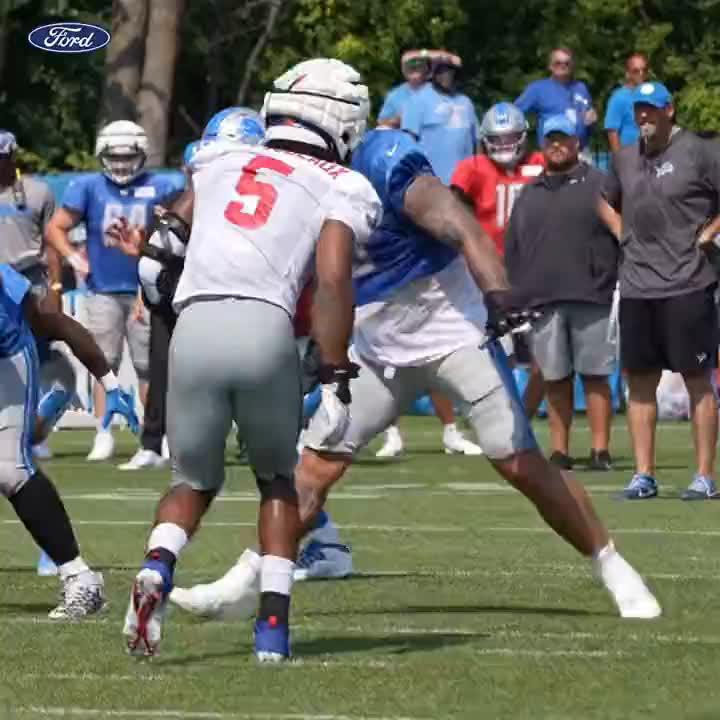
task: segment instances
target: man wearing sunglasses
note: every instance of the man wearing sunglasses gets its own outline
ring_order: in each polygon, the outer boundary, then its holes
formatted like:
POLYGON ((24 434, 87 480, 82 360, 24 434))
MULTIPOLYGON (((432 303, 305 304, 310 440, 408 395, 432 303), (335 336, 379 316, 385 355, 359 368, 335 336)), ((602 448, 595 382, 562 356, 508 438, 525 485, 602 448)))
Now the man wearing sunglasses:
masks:
POLYGON ((625 65, 625 84, 614 91, 609 99, 604 123, 608 138, 609 147, 612 152, 617 152, 621 147, 634 144, 639 138, 639 130, 634 117, 633 95, 636 88, 647 81, 649 73, 649 59, 643 52, 635 52, 627 58, 625 65))
POLYGON ((561 47, 551 50, 549 61, 550 76, 530 83, 514 103, 525 114, 535 114, 537 118, 537 131, 538 145, 543 146, 543 124, 547 118, 557 115, 564 115, 575 126, 581 150, 587 146, 593 126, 597 120, 597 114, 592 105, 592 98, 585 83, 574 78, 575 61, 572 51, 566 48, 561 47))

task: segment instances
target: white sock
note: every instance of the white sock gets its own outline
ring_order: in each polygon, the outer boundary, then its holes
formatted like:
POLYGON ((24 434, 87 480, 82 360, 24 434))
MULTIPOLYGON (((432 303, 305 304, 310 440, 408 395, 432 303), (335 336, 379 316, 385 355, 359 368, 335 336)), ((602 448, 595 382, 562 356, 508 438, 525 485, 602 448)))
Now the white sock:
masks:
POLYGON ((602 566, 609 560, 617 554, 613 541, 609 540, 608 544, 605 546, 594 555, 593 560, 602 566))
POLYGON ((157 524, 152 530, 147 543, 147 552, 157 548, 163 548, 171 552, 177 557, 188 542, 188 537, 186 531, 177 524, 168 522, 157 524))
POLYGON ((447 424, 443 425, 443 431, 444 433, 457 432, 456 422, 452 422, 447 424))
POLYGON ((293 585, 293 572, 295 564, 292 560, 272 555, 264 555, 262 559, 260 585, 260 593, 271 592, 289 596, 293 585))
POLYGON ((79 554, 76 558, 59 566, 58 571, 59 575, 62 580, 65 580, 69 577, 81 574, 81 573, 90 571, 89 567, 82 557, 79 554))
POLYGON ((106 433, 112 433, 111 425, 106 429, 103 428, 103 418, 96 418, 96 430, 97 434, 106 433))

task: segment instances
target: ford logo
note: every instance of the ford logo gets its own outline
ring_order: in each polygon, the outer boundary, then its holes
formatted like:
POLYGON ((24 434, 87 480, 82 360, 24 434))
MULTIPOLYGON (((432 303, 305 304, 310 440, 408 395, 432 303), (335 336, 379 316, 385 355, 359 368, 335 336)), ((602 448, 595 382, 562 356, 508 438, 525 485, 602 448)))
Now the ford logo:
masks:
POLYGON ((104 47, 110 42, 110 33, 99 26, 75 22, 62 22, 41 26, 32 30, 28 36, 28 40, 31 45, 44 51, 60 53, 81 53, 94 51, 104 47))

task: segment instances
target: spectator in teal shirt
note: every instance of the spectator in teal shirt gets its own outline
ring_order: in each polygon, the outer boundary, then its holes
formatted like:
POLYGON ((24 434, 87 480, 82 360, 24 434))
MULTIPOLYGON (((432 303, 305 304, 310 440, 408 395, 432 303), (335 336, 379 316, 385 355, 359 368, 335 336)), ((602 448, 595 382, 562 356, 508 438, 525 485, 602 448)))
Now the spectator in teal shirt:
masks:
POLYGON ((409 100, 420 91, 425 84, 430 74, 431 68, 431 51, 424 50, 410 50, 404 53, 401 59, 401 71, 407 81, 391 89, 387 94, 382 107, 378 116, 378 125, 400 128, 403 109, 409 100))
POLYGON ((426 84, 405 106, 402 116, 402 129, 412 133, 419 141, 436 174, 445 184, 449 184, 456 165, 462 160, 474 154, 477 144, 477 135, 479 124, 474 105, 466 95, 458 92, 456 80, 461 63, 459 57, 449 54, 438 55, 433 63, 431 82, 426 84))
POLYGON ((635 121, 633 105, 633 94, 635 89, 647 80, 649 73, 649 62, 647 56, 641 52, 635 52, 627 58, 625 65, 625 85, 616 89, 611 95, 608 103, 604 125, 607 133, 610 150, 615 153, 623 146, 634 144, 639 138, 639 130, 635 121))

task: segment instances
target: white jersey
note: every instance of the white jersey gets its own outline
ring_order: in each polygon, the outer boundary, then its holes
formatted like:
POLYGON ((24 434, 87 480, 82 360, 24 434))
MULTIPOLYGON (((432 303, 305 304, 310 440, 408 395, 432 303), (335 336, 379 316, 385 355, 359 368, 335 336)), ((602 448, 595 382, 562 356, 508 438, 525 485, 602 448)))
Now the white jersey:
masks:
POLYGON ((194 299, 214 297, 253 297, 278 305, 293 316, 298 296, 311 274, 315 248, 325 220, 338 220, 350 227, 357 243, 363 243, 382 217, 382 205, 370 183, 361 175, 347 168, 308 156, 256 146, 235 146, 232 150, 222 149, 212 158, 205 158, 192 178, 195 194, 192 229, 184 269, 173 301, 177 311, 194 299))
POLYGON ((357 308, 353 340, 355 352, 372 363, 390 367, 417 366, 432 362, 466 346, 482 343, 487 314, 482 295, 470 274, 463 257, 459 256, 437 273, 415 280, 395 291, 389 298, 357 308))

